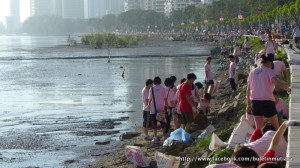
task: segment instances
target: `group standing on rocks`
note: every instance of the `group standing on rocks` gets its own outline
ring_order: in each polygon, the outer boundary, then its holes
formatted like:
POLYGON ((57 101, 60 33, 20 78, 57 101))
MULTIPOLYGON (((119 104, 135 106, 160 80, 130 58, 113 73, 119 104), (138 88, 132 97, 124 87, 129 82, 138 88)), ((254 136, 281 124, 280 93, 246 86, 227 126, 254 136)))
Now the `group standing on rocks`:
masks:
MULTIPOLYGON (((215 167, 267 167, 275 167, 279 157, 286 157, 287 141, 286 130, 289 124, 288 119, 288 107, 285 103, 279 96, 278 92, 286 91, 287 93, 291 93, 291 88, 286 85, 287 71, 284 63, 276 59, 276 52, 278 45, 275 41, 270 31, 265 31, 268 33, 260 34, 261 41, 266 44, 263 50, 254 57, 255 62, 248 76, 247 82, 246 101, 247 99, 246 116, 249 123, 253 126, 254 130, 251 136, 249 144, 237 145, 232 157, 237 159, 227 163, 206 166, 210 168, 215 167), (238 158, 252 158, 258 158, 251 161, 239 161, 238 158), (266 124, 265 119, 269 120, 266 124), (266 39, 261 37, 267 37, 266 39)), ((205 88, 200 82, 196 82, 197 76, 193 73, 187 74, 187 77, 182 79, 179 85, 175 88, 176 77, 172 76, 164 81, 165 87, 161 86, 162 81, 158 76, 153 79, 147 79, 144 87, 142 91, 143 109, 143 123, 145 139, 157 143, 159 142, 157 131, 158 127, 157 123, 160 122, 160 128, 162 128, 163 138, 165 140, 173 125, 174 129, 183 128, 186 132, 190 132, 194 120, 197 115, 204 117, 215 114, 210 111, 211 106, 210 102, 214 94, 218 88, 218 84, 214 81, 214 74, 212 70, 211 57, 207 57, 207 61, 204 66, 205 72, 205 88), (149 128, 152 128, 154 135, 152 139, 148 133, 149 128)), ((232 54, 225 45, 221 45, 221 53, 220 62, 228 59, 230 63, 228 77, 232 92, 236 91, 238 86, 235 80, 239 65, 245 55, 249 54, 250 46, 248 36, 242 45, 234 45, 232 54)))

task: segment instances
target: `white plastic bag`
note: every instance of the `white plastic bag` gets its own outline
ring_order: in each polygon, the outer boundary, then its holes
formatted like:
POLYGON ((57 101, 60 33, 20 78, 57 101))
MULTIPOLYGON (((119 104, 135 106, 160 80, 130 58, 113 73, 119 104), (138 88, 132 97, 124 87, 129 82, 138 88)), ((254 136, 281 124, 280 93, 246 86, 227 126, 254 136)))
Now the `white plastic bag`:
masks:
POLYGON ((162 153, 156 151, 155 154, 155 159, 157 163, 157 167, 160 168, 178 168, 180 163, 180 160, 176 159, 176 157, 174 156, 166 155, 162 153))
POLYGON ((233 131, 229 139, 228 144, 230 148, 231 149, 233 150, 238 143, 243 144, 248 143, 249 140, 251 135, 254 130, 254 129, 249 123, 245 116, 246 115, 243 115, 240 120, 240 122, 237 126, 233 131))
POLYGON ((210 124, 210 125, 197 137, 201 139, 212 133, 216 130, 213 125, 210 124))
POLYGON ((211 139, 211 141, 209 145, 209 149, 212 151, 220 147, 223 147, 227 145, 227 144, 220 139, 215 133, 213 133, 211 139))
POLYGON ((149 162, 147 158, 144 155, 140 148, 136 146, 127 146, 129 145, 125 146, 125 153, 127 160, 131 161, 134 165, 141 167, 147 167, 149 166, 149 162))

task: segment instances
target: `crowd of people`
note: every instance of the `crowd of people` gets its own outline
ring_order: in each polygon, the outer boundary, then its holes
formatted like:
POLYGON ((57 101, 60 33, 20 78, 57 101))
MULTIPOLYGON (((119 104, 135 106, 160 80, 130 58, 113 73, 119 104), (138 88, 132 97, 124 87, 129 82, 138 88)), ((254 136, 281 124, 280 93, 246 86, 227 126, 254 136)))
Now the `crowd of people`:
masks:
MULTIPOLYGON (((234 160, 230 163, 211 165, 207 166, 210 168, 215 167, 276 167, 277 158, 282 157, 286 157, 287 141, 287 131, 289 114, 287 105, 277 92, 285 91, 291 94, 291 88, 286 84, 287 74, 287 70, 284 63, 276 58, 276 52, 278 45, 275 41, 271 32, 267 31, 262 35, 257 33, 258 36, 265 45, 263 49, 252 58, 256 59, 254 68, 250 70, 247 82, 247 90, 246 95, 247 101, 246 114, 246 118, 255 130, 251 135, 249 143, 237 146, 233 154, 234 160), (239 161, 239 158, 246 158, 254 157, 259 159, 255 161, 239 161)), ((196 82, 197 76, 193 73, 187 74, 187 77, 182 79, 177 87, 175 85, 176 79, 175 75, 165 79, 164 83, 165 87, 161 85, 162 81, 158 76, 153 79, 147 79, 146 84, 142 91, 144 127, 145 140, 151 140, 157 144, 159 140, 157 133, 157 124, 159 121, 163 134, 163 139, 166 139, 173 121, 173 129, 182 128, 188 133, 195 118, 199 113, 204 116, 211 115, 211 103, 212 94, 216 91, 214 76, 212 69, 211 57, 207 57, 204 67, 205 81, 205 87, 200 82, 196 82), (147 132, 149 128, 153 128, 154 136, 152 139, 147 132)), ((228 60, 229 64, 229 81, 233 93, 237 90, 236 77, 236 73, 240 60, 249 53, 251 47, 249 43, 249 39, 246 37, 244 43, 241 45, 236 44, 232 47, 233 51, 225 45, 221 46, 220 60, 228 60)))

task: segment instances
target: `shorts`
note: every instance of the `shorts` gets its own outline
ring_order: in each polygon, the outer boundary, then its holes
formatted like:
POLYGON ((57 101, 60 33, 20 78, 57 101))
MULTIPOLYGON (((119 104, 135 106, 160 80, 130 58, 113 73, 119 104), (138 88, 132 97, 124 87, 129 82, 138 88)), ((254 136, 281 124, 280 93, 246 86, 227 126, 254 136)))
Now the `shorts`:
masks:
POLYGON ((194 119, 193 118, 193 112, 182 112, 182 116, 181 120, 182 124, 192 123, 194 119))
MULTIPOLYGON (((157 125, 156 114, 150 114, 152 123, 152 127, 153 129, 157 129, 157 125)), ((160 121, 161 128, 164 129, 166 125, 166 124, 167 123, 163 122, 160 121)))
POLYGON ((252 100, 251 103, 252 112, 254 116, 263 116, 267 118, 273 117, 273 116, 277 114, 276 105, 275 107, 275 102, 270 100, 252 100))
POLYGON ((151 122, 150 111, 143 111, 143 127, 146 128, 150 128, 151 126, 151 122))
POLYGON ((213 80, 209 80, 208 83, 205 79, 205 84, 209 84, 208 85, 212 84, 213 86, 214 82, 213 80))

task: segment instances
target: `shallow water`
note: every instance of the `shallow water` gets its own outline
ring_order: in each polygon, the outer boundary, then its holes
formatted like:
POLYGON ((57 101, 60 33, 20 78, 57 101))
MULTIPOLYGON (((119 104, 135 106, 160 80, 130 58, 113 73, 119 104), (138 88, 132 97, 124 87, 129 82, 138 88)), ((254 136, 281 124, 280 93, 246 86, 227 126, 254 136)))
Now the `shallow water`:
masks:
POLYGON ((108 152, 119 143, 118 138, 121 132, 127 131, 141 125, 142 119, 140 93, 146 79, 159 75, 163 80, 171 75, 175 75, 179 80, 190 72, 194 72, 198 77, 198 81, 203 81, 203 70, 204 58, 195 54, 204 55, 208 50, 186 43, 171 43, 167 47, 141 48, 117 49, 113 50, 114 56, 110 64, 107 63, 107 59, 99 58, 95 59, 91 58, 85 60, 84 56, 100 56, 105 54, 106 50, 96 50, 84 49, 80 53, 75 47, 71 53, 69 48, 54 50, 53 46, 65 44, 65 37, 0 37, 0 142, 0 167, 26 167, 30 166, 43 167, 79 167, 89 164, 98 156, 108 152), (114 129, 92 126, 106 119, 112 119, 115 124, 114 129), (95 140, 112 139, 111 144, 103 146, 95 145, 95 140), (157 56, 167 51, 168 57, 138 57, 142 55, 150 55, 157 56), (77 57, 81 59, 66 59, 66 57, 77 57), (182 56, 183 52, 194 56, 182 56), (73 163, 65 163, 66 160, 73 160, 73 163), (62 59, 52 59, 58 56, 62 59), (120 75, 124 72, 124 78, 120 75))

